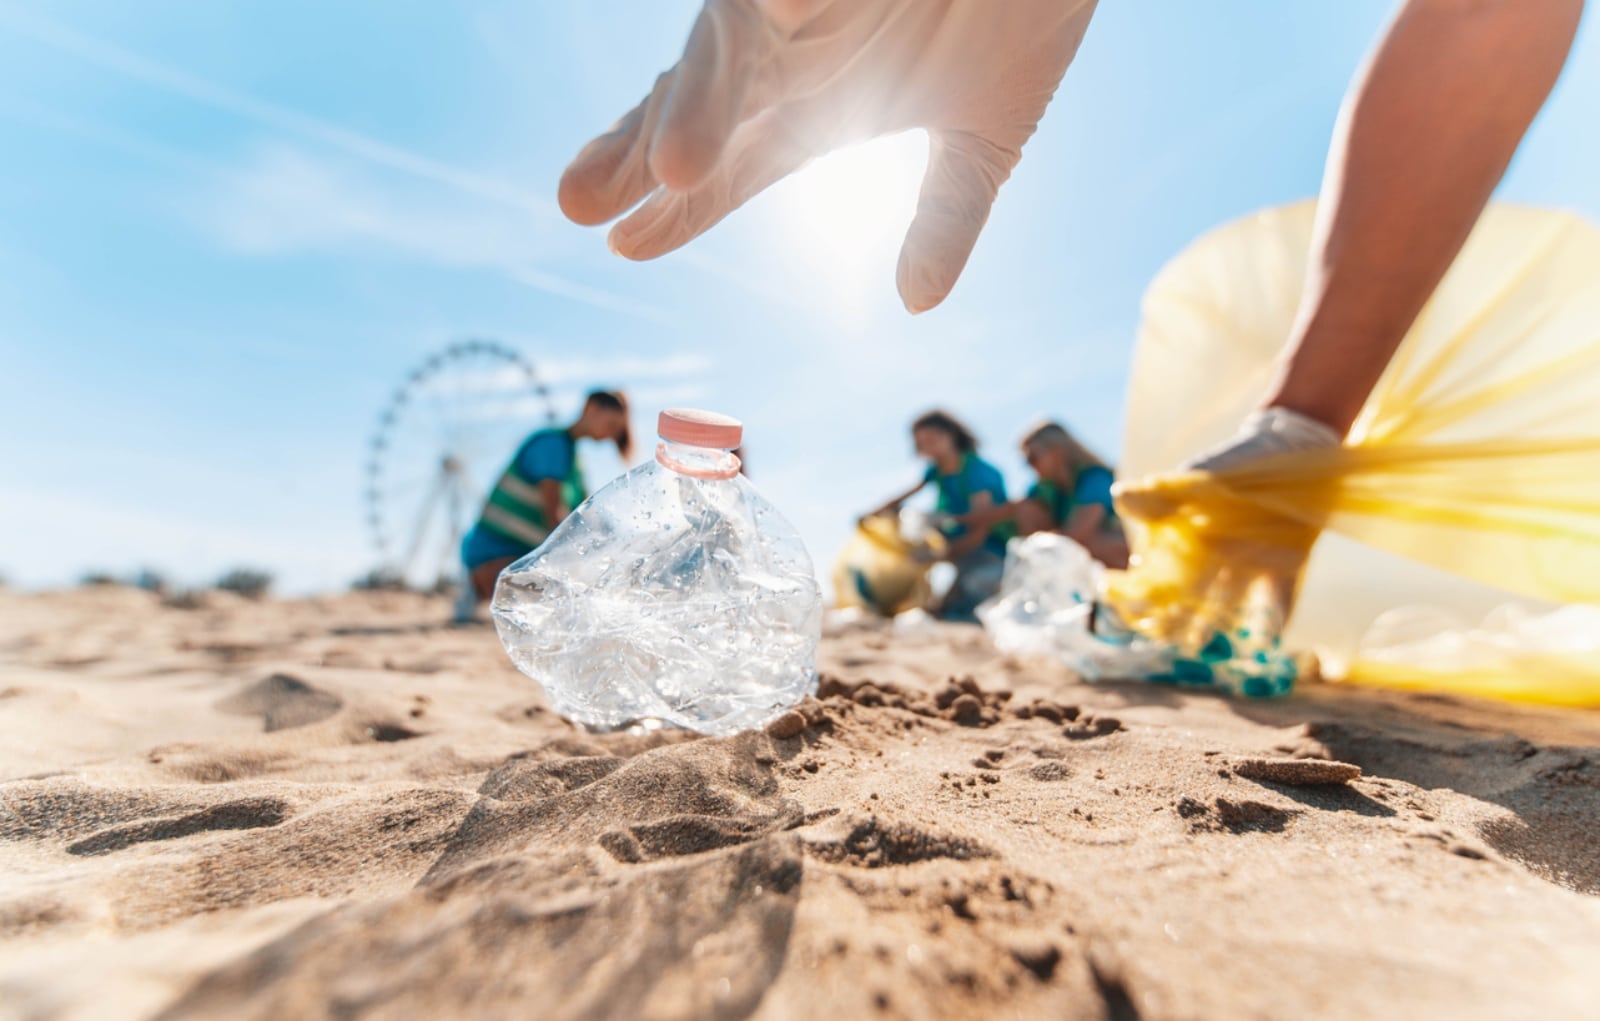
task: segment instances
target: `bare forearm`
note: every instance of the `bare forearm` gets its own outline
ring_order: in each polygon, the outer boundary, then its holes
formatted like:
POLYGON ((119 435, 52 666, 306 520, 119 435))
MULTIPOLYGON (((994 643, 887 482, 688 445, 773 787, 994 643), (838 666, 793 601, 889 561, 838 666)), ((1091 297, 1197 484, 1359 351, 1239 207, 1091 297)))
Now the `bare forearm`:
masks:
POLYGON ((873 517, 898 513, 903 504, 917 494, 926 483, 918 485, 895 497, 868 513, 865 517, 873 517))
POLYGON ((1106 509, 1100 505, 1090 504, 1074 509, 1062 532, 1080 544, 1086 545, 1101 530, 1106 518, 1106 509))
POLYGON ((540 498, 549 526, 553 528, 567 517, 570 509, 565 505, 560 484, 552 480, 542 480, 539 487, 540 498))
POLYGON ((1331 146, 1322 192, 1312 265, 1288 363, 1270 402, 1306 414, 1343 432, 1348 429, 1398 344, 1458 252, 1559 75, 1574 37, 1583 0, 1408 0, 1354 84, 1331 146))
POLYGON ((944 559, 952 561, 959 560, 974 552, 983 544, 987 537, 987 531, 969 531, 949 543, 944 555, 944 559))
POLYGON ((1002 522, 1015 518, 1021 506, 1021 502, 1017 501, 979 508, 959 517, 958 521, 968 529, 985 532, 1002 522))

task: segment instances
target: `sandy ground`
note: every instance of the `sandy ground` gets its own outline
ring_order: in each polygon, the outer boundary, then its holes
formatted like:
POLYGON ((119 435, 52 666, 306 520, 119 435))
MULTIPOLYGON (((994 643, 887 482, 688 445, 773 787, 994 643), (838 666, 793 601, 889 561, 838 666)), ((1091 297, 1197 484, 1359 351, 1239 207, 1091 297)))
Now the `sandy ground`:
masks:
POLYGON ((1058 667, 1003 658, 971 627, 902 635, 857 623, 832 630, 824 643, 822 697, 769 732, 716 740, 673 734, 591 736, 566 725, 506 661, 490 628, 446 628, 444 602, 391 594, 255 603, 216 594, 198 609, 169 608, 145 592, 99 589, 40 595, 0 594, 0 1016, 11 1018, 605 1018, 1102 1017, 1110 1019, 1296 1017, 1600 1018, 1600 715, 1310 686, 1288 700, 1263 705, 1138 685, 1083 685, 1058 667))

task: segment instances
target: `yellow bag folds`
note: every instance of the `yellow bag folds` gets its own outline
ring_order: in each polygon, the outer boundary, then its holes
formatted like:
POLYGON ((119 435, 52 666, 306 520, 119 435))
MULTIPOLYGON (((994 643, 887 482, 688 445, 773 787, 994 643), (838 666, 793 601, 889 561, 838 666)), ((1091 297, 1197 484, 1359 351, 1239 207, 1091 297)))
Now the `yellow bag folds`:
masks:
POLYGON ((1517 595, 1541 603, 1600 603, 1600 231, 1574 215, 1532 208, 1492 205, 1404 341, 1342 448, 1281 456, 1220 473, 1160 474, 1225 440, 1266 390, 1293 321, 1310 248, 1314 205, 1304 203, 1264 211, 1208 233, 1166 266, 1147 291, 1130 392, 1120 500, 1130 523, 1135 565, 1110 583, 1110 601, 1134 629, 1190 649, 1213 634, 1275 637, 1284 622, 1273 615, 1301 590, 1287 644, 1328 648, 1327 662, 1350 680, 1576 705, 1600 705, 1600 657, 1509 650, 1498 656, 1350 659, 1354 632, 1383 610, 1414 602, 1471 612, 1517 595), (1301 578, 1300 563, 1314 541, 1317 548, 1301 578))
POLYGON ((841 607, 859 607, 889 617, 928 602, 927 567, 913 559, 913 546, 902 537, 897 519, 888 515, 863 519, 836 559, 832 577, 836 606, 841 607))

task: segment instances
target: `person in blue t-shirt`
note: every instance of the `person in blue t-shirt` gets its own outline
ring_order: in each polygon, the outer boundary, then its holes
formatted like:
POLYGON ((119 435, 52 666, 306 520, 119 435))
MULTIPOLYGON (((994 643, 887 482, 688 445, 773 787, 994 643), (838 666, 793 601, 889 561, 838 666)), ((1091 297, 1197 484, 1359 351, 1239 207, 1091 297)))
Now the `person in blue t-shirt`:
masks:
POLYGON ((997 592, 1002 574, 1006 539, 1015 532, 1008 522, 969 527, 960 520, 964 515, 1006 505, 1005 483, 1000 471, 977 455, 977 440, 969 429, 948 412, 935 410, 918 417, 911 426, 915 452, 930 463, 921 483, 884 504, 867 516, 897 513, 902 505, 930 484, 937 488, 936 508, 947 543, 943 557, 957 568, 956 578, 936 611, 949 620, 974 620, 977 605, 997 592))
POLYGON ((1063 534, 1085 547, 1095 558, 1110 567, 1127 567, 1128 545, 1111 496, 1115 473, 1057 422, 1047 422, 1030 431, 1022 441, 1022 453, 1038 477, 1022 500, 969 514, 963 521, 971 527, 980 527, 1012 519, 1022 535, 1051 531, 1063 534))
POLYGON ((538 546, 587 495, 582 469, 577 454, 577 440, 586 439, 614 442, 625 464, 633 454, 626 396, 619 391, 596 390, 587 395, 581 416, 570 427, 540 429, 524 441, 489 495, 479 519, 463 540, 461 554, 475 594, 479 600, 490 598, 501 570, 538 546))

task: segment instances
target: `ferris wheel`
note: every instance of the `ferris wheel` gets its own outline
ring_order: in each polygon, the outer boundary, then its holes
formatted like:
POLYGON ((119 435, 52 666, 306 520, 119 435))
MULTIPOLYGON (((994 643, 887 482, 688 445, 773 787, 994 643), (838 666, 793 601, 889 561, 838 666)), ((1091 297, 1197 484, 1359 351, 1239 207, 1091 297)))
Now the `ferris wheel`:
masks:
POLYGON ((368 529, 378 559, 371 580, 385 586, 441 591, 459 580, 459 544, 480 510, 494 477, 533 426, 554 424, 555 412, 548 389, 531 363, 515 350, 495 341, 474 339, 457 342, 428 357, 397 386, 382 410, 368 446, 363 495, 368 529))

